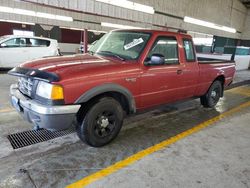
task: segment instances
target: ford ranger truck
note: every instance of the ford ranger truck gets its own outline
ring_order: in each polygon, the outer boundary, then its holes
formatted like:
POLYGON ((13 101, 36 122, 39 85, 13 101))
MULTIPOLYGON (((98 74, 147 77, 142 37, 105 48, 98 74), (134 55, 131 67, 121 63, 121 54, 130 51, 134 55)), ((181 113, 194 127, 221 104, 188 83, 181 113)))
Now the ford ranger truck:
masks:
POLYGON ((54 131, 66 129, 76 123, 76 130, 81 140, 94 147, 99 147, 109 143, 117 136, 122 126, 124 117, 131 114, 161 105, 185 99, 199 97, 202 105, 209 108, 214 107, 223 95, 224 88, 232 83, 235 72, 235 65, 234 61, 210 60, 206 59, 198 60, 195 51, 191 36, 186 34, 163 31, 147 30, 115 30, 106 34, 90 48, 89 53, 78 55, 45 58, 24 63, 9 71, 9 75, 18 76, 18 82, 10 87, 12 105, 30 122, 37 128, 42 128, 54 131))

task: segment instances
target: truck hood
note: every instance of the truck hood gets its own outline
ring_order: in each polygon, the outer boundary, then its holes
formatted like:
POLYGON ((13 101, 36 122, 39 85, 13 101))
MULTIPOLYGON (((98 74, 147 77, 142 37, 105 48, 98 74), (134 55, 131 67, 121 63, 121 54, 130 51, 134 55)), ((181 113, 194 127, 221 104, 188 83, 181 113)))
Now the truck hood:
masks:
POLYGON ((85 54, 81 55, 62 56, 54 57, 50 57, 32 61, 27 62, 20 65, 21 67, 28 68, 36 69, 48 72, 59 72, 65 69, 69 69, 77 66, 84 67, 88 66, 91 64, 100 64, 110 62, 110 61, 99 56, 93 56, 88 54, 85 54))
POLYGON ((107 70, 107 66, 111 71, 113 67, 118 67, 122 65, 123 61, 113 59, 109 58, 105 58, 101 56, 95 56, 88 54, 80 54, 82 55, 63 56, 59 57, 55 57, 45 58, 37 60, 24 63, 19 66, 23 68, 42 71, 45 72, 54 73, 58 75, 60 79, 60 80, 65 78, 67 77, 71 77, 76 76, 80 74, 88 74, 93 73, 99 70, 99 71, 103 71, 107 70))

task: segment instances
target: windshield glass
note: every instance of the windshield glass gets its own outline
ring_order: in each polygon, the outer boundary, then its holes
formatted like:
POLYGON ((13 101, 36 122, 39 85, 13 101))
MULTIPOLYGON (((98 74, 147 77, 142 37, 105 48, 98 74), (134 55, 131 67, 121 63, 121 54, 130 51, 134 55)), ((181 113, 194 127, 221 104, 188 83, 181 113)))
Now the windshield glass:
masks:
POLYGON ((107 56, 113 56, 117 57, 121 59, 130 60, 134 60, 138 58, 148 41, 150 37, 149 33, 138 32, 128 31, 113 31, 106 34, 88 50, 92 53, 96 53, 100 55, 107 56))

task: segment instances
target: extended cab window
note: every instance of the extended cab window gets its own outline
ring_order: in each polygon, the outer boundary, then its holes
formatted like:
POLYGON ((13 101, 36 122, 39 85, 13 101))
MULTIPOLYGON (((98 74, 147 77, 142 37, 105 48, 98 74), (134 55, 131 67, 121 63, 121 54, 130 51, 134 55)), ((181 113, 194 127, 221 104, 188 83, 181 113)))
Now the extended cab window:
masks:
POLYGON ((179 63, 178 52, 178 48, 177 41, 175 37, 160 37, 158 38, 157 38, 154 44, 152 49, 151 50, 148 55, 148 58, 149 60, 152 55, 157 54, 163 56, 164 56, 165 62, 165 64, 177 64, 179 63))
POLYGON ((186 60, 190 62, 191 62, 195 61, 195 57, 193 44, 191 40, 189 39, 183 39, 183 45, 185 52, 186 60))

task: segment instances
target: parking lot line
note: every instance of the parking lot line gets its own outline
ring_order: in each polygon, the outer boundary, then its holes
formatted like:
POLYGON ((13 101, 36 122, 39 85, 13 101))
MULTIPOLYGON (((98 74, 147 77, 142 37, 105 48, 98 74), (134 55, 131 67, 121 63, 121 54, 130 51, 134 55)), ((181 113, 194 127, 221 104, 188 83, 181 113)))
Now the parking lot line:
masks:
POLYGON ((145 157, 170 145, 184 138, 205 128, 212 125, 220 120, 237 112, 244 108, 249 107, 250 105, 250 101, 247 102, 242 104, 236 107, 232 108, 232 109, 210 119, 190 129, 168 139, 148 148, 137 153, 125 159, 94 173, 90 175, 67 186, 67 188, 82 188, 90 184, 111 174, 123 168, 128 166, 145 157))
POLYGON ((0 108, 0 113, 3 113, 10 112, 14 111, 14 109, 9 107, 1 109, 0 108))
POLYGON ((250 96, 250 88, 248 87, 237 87, 239 88, 235 88, 228 90, 228 92, 236 94, 239 94, 245 96, 250 96))

